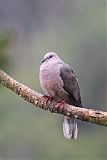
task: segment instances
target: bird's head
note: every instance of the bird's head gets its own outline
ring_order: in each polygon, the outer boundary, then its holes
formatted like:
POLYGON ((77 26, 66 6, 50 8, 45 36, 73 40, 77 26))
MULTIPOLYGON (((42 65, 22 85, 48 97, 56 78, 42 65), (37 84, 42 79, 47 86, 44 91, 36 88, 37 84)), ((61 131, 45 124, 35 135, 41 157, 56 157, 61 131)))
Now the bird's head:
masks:
POLYGON ((44 62, 56 59, 59 59, 58 55, 54 52, 48 52, 50 53, 46 53, 42 61, 43 64, 44 62))

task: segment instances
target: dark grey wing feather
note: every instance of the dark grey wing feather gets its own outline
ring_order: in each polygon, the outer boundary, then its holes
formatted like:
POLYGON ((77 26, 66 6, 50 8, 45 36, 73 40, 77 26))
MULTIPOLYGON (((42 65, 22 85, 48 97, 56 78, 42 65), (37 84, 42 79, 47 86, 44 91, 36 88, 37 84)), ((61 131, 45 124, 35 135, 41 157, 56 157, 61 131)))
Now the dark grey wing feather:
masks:
POLYGON ((78 83, 78 81, 74 72, 73 73, 73 69, 69 66, 70 65, 64 64, 62 68, 61 66, 60 73, 61 79, 63 80, 64 86, 63 85, 64 90, 68 93, 69 100, 69 104, 76 105, 74 106, 82 107, 82 105, 80 93, 80 89, 78 83))

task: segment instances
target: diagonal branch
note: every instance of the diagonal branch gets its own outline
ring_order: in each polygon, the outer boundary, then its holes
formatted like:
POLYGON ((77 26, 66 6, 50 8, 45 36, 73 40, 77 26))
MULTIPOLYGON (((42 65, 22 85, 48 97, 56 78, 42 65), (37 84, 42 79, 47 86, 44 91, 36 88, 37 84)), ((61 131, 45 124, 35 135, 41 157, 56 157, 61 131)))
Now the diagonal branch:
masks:
POLYGON ((85 121, 97 124, 104 126, 107 126, 107 112, 105 112, 97 110, 91 109, 81 108, 66 104, 64 104, 64 107, 62 109, 57 107, 57 102, 53 101, 55 100, 49 101, 46 104, 46 99, 40 93, 36 92, 35 91, 20 83, 13 79, 2 70, 0 68, 0 80, 1 84, 13 91, 27 101, 31 103, 36 106, 45 110, 49 110, 51 112, 62 114, 70 117, 74 117, 83 121, 85 121))

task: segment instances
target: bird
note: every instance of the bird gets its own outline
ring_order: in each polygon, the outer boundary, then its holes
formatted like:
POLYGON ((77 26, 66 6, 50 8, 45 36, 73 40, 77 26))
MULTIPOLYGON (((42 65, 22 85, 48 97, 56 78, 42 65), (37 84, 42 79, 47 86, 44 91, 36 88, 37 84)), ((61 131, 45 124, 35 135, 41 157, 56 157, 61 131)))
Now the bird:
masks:
MULTIPOLYGON (((40 83, 41 87, 45 93, 45 95, 53 98, 59 102, 64 101, 64 102, 77 107, 82 107, 82 103, 81 99, 80 90, 77 77, 73 70, 71 66, 66 63, 62 60, 60 58, 55 52, 49 52, 44 55, 44 57, 40 66, 40 70, 39 75, 40 83)), ((63 116, 63 133, 65 138, 67 139, 71 139, 76 140, 78 133, 77 122, 76 118, 73 117, 63 116)))

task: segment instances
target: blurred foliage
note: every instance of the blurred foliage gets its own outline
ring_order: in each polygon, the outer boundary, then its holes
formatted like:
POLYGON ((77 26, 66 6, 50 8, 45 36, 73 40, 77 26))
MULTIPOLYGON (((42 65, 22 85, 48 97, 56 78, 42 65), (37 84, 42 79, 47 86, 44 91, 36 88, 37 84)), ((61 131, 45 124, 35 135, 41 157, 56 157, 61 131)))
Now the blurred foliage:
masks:
POLYGON ((9 66, 8 67, 9 63, 9 58, 7 54, 6 53, 10 43, 10 33, 6 32, 4 33, 0 33, 0 68, 8 68, 9 66))
MULTIPOLYGON (((78 78, 82 97, 83 105, 89 107, 97 108, 101 110, 107 110, 107 105, 105 91, 107 87, 106 76, 106 27, 105 23, 106 15, 106 9, 105 0, 43 0, 30 0, 1 0, 0 11, 0 29, 9 29, 18 33, 18 41, 14 45, 10 53, 7 51, 10 41, 11 34, 1 32, 0 37, 0 67, 8 69, 8 64, 11 59, 12 66, 10 75, 20 82, 34 89, 43 93, 40 87, 39 80, 39 67, 44 54, 50 51, 56 51, 62 59, 73 67, 78 78)), ((30 104, 19 98, 19 97, 5 88, 0 91, 0 159, 18 159, 22 160, 26 159, 49 160, 107 160, 107 128, 84 122, 79 122, 79 138, 75 141, 68 141, 63 137, 62 128, 62 116, 55 115, 30 106, 30 104)))
POLYGON ((29 159, 46 159, 53 160, 53 159, 57 160, 61 159, 64 160, 68 159, 79 160, 97 160, 99 157, 99 160, 106 160, 106 148, 105 144, 106 132, 105 134, 106 128, 91 124, 89 130, 87 125, 85 126, 83 122, 79 127, 79 135, 76 141, 67 140, 63 137, 62 128, 62 119, 60 115, 60 117, 56 114, 52 114, 46 111, 46 112, 36 108, 31 107, 28 103, 21 99, 16 95, 10 92, 12 91, 7 92, 5 88, 0 97, 0 158, 6 159, 10 158, 11 159, 22 159, 20 160, 29 159))

